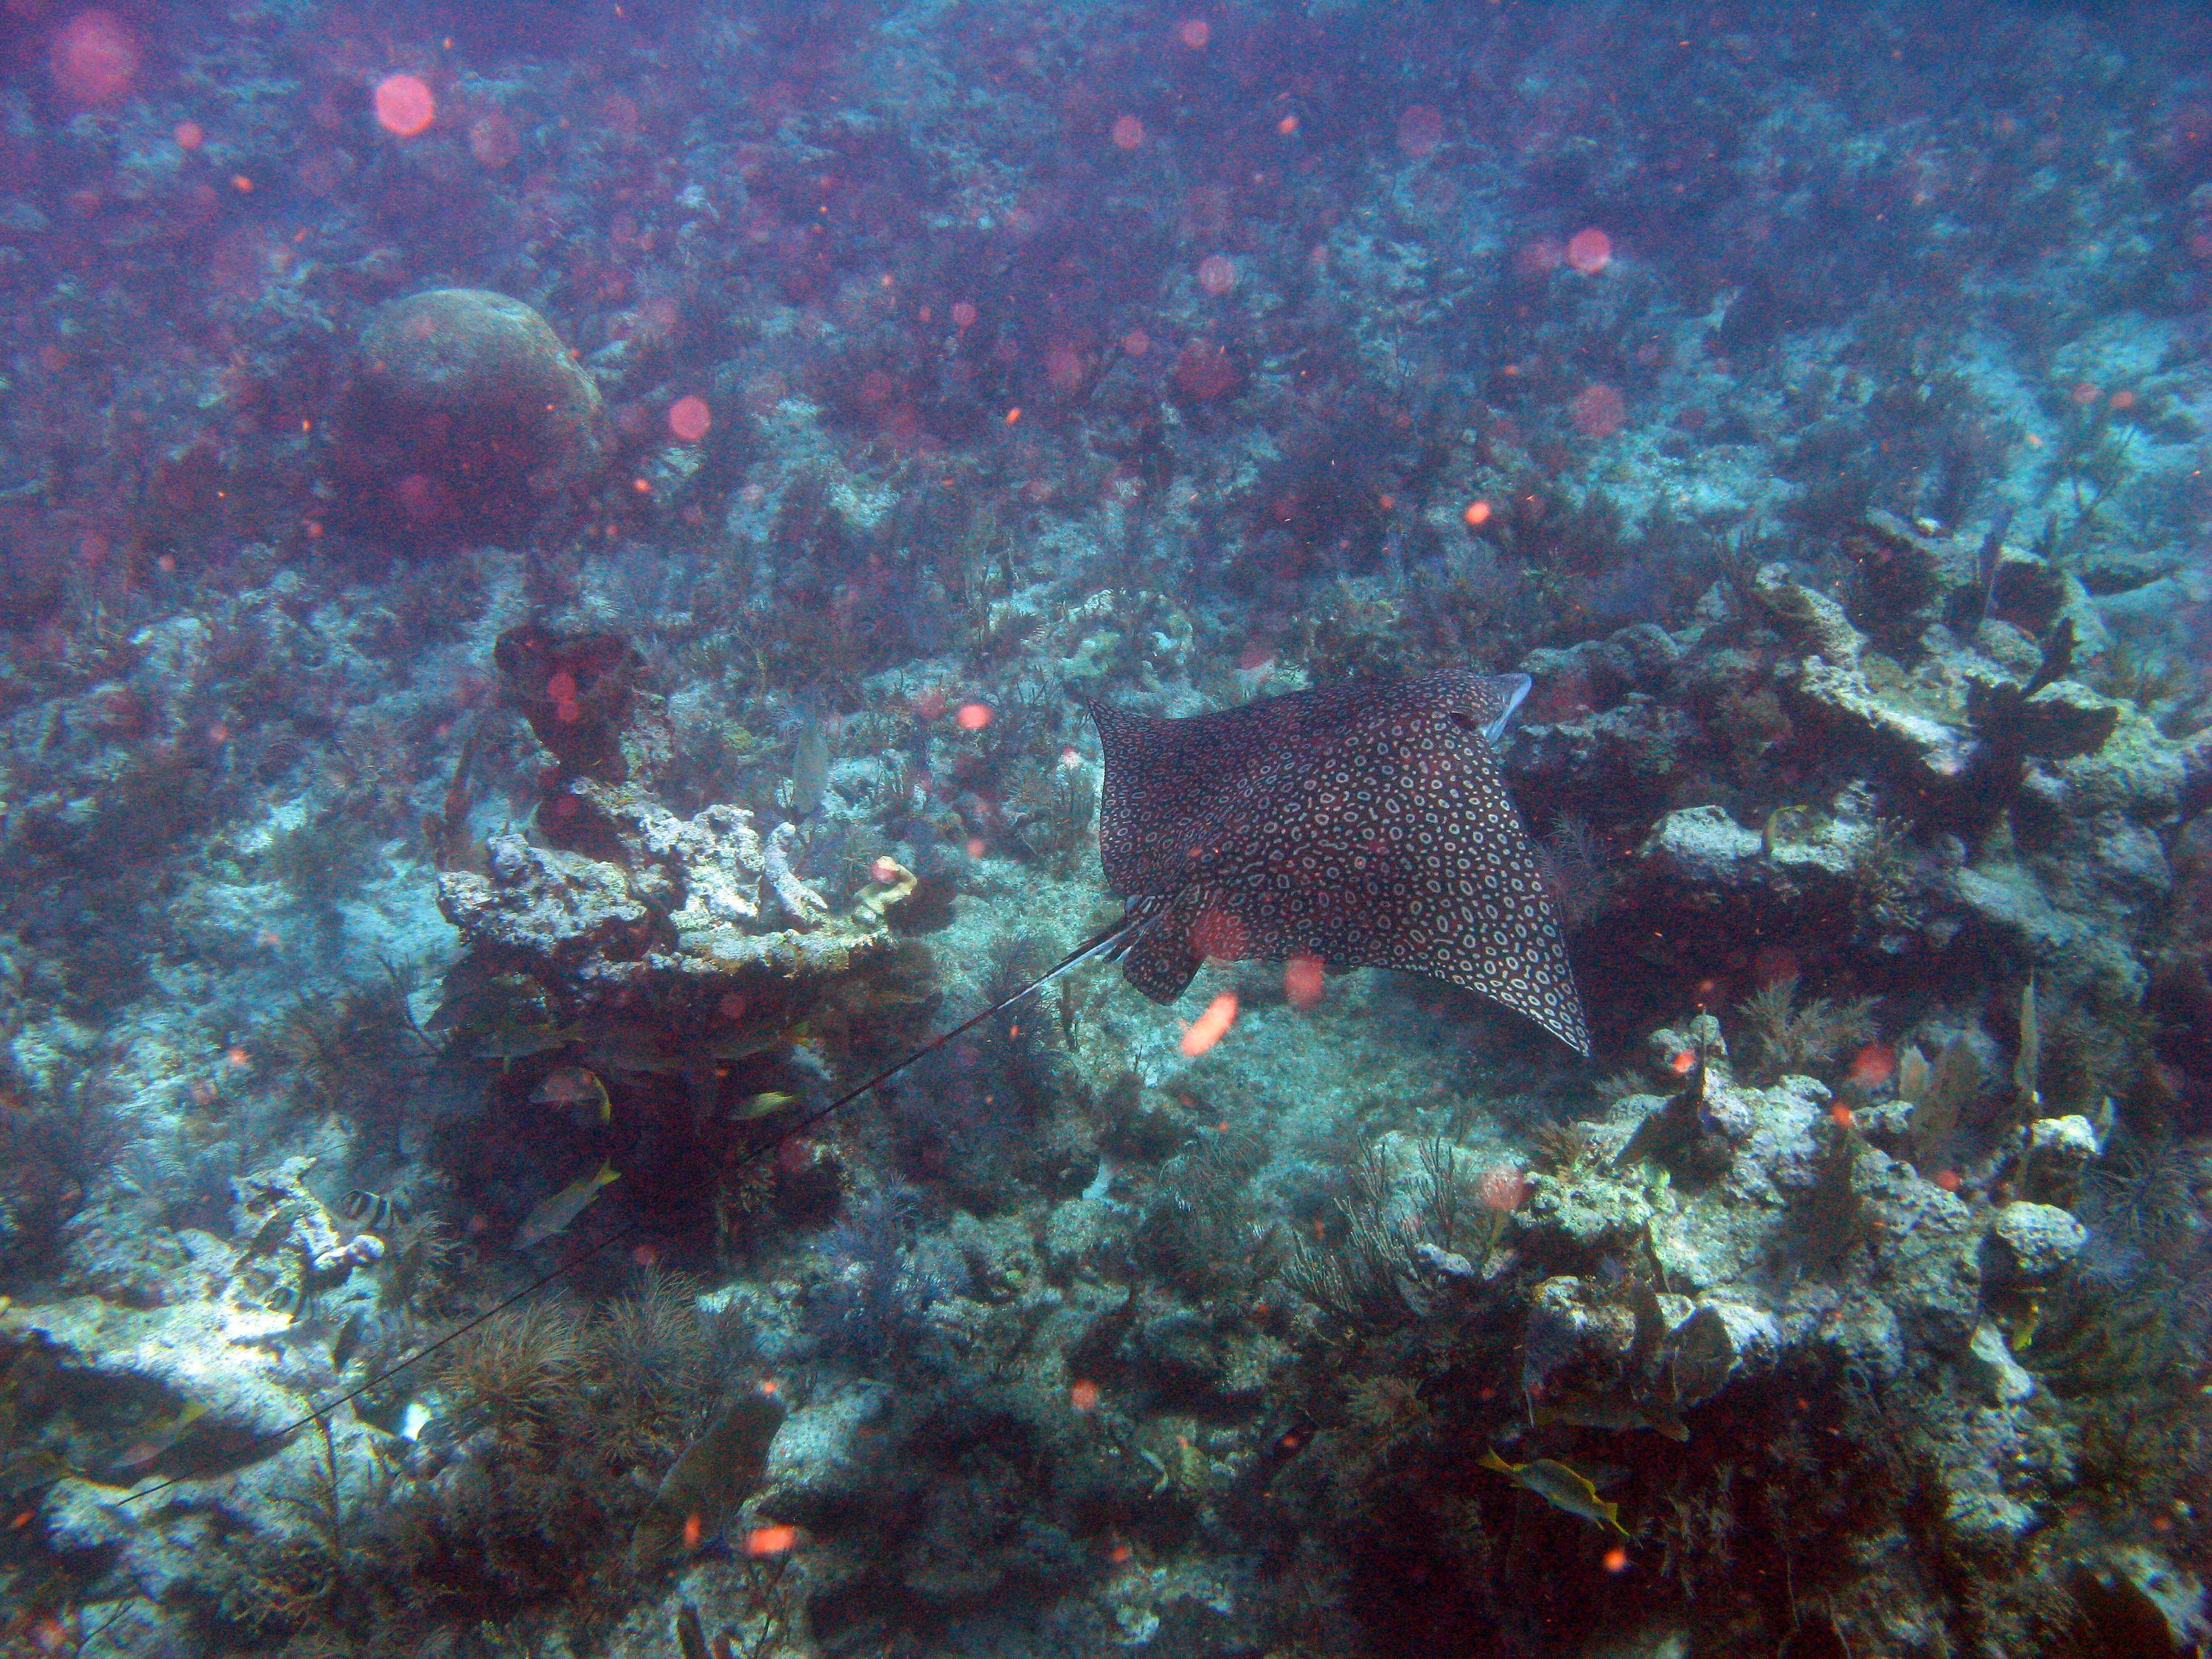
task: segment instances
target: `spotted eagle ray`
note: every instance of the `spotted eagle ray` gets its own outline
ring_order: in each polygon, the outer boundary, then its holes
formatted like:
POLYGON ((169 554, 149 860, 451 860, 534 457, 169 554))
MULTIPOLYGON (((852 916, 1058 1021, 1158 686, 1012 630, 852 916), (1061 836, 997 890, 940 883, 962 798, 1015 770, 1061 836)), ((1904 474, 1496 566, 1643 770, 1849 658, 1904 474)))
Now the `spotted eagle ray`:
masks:
POLYGON ((1586 1058, 1590 1042, 1559 921, 1533 845, 1506 790, 1493 748, 1532 684, 1528 677, 1447 670, 1408 681, 1360 682, 1261 699, 1235 708, 1178 719, 1139 716, 1088 704, 1105 753, 1098 837, 1108 890, 1126 900, 1123 915, 1047 970, 797 1122, 801 1132, 1089 958, 1119 960, 1129 981, 1157 1003, 1180 997, 1204 959, 1316 957, 1327 967, 1372 966, 1419 972, 1467 988, 1528 1017, 1586 1058))
POLYGON ((1310 955, 1330 967, 1366 966, 1417 971, 1468 988, 1528 1017, 1585 1057, 1590 1042, 1558 920, 1534 848, 1506 790, 1493 747, 1530 685, 1528 677, 1447 670, 1406 682, 1355 684, 1289 694, 1188 719, 1149 718, 1092 706, 1106 760, 1099 836, 1106 884, 1127 902, 1122 930, 1103 943, 1134 987, 1158 1003, 1179 997, 1205 957, 1278 959, 1310 955))

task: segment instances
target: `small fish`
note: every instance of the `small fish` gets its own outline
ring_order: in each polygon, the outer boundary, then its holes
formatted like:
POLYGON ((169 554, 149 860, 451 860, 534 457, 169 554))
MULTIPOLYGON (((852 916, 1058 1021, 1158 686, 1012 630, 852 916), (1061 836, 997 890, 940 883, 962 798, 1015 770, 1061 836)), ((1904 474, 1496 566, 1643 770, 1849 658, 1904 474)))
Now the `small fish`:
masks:
POLYGON ((535 1206, 515 1237, 514 1245, 517 1249, 527 1249, 564 1231, 594 1200, 601 1188, 618 1179, 618 1175, 605 1160, 595 1173, 581 1176, 535 1206))
POLYGON ((240 1252, 236 1261, 241 1262, 248 1259, 267 1255, 277 1249, 289 1235, 294 1223, 309 1206, 303 1202, 295 1201, 281 1206, 264 1220, 240 1252))
POLYGON ((342 1212, 349 1218, 378 1230, 386 1229, 407 1218, 408 1207, 404 1200, 364 1189, 352 1189, 344 1194, 341 1204, 342 1212))
POLYGON ((331 1352, 332 1368, 342 1375, 350 1359, 358 1350, 368 1327, 368 1316, 365 1310, 357 1309, 344 1322, 333 1341, 331 1352))
POLYGON ((733 1108, 730 1113, 731 1120, 738 1121, 750 1121, 771 1115, 794 1103, 797 1097, 788 1093, 768 1091, 753 1095, 733 1108))
POLYGON ((1984 592, 1981 619, 1986 622, 1993 593, 1996 572, 2002 557, 2004 537, 2008 530, 2014 515, 2012 508, 2008 506, 2001 510, 1986 533, 1978 550, 1977 560, 1978 578, 1984 592))
POLYGON ((787 1413, 783 1403, 772 1394, 751 1393, 739 1396, 672 1465, 636 1525, 631 1542, 632 1565, 647 1571, 679 1549, 692 1551, 720 1528, 721 1519, 757 1489, 765 1471, 769 1447, 787 1413))
POLYGON ((287 1314, 289 1325, 296 1325, 314 1317, 319 1297, 319 1288, 313 1283, 308 1269, 303 1261, 300 1279, 283 1291, 278 1300, 278 1308, 287 1314))
POLYGON ((2033 697, 2043 688, 2066 677, 2071 671, 2077 642, 2073 618, 2069 616, 2063 618, 2044 647, 2041 664, 2021 690, 2022 699, 2033 697))
POLYGON ((627 1075, 675 1076, 683 1074, 695 1064, 690 1058, 666 1048, 651 1037, 620 1032, 595 1032, 587 1038, 587 1057, 605 1071, 627 1075))
POLYGON ((531 1103, 568 1111, 580 1127, 594 1120, 604 1126, 611 1121, 611 1106, 607 1090, 597 1074, 580 1066, 561 1066, 548 1073, 530 1096, 531 1103))
POLYGON ((700 1619, 696 1608, 686 1601, 679 1603, 675 1628, 683 1659, 708 1659, 708 1649, 700 1619))
POLYGON ((1501 1474, 1565 1512, 1596 1522, 1626 1537, 1630 1535, 1619 1521, 1618 1505, 1601 1498, 1590 1480, 1583 1474, 1557 1460, 1540 1459, 1522 1465, 1506 1462, 1492 1449, 1486 1449, 1480 1461, 1482 1466, 1501 1474))
POLYGON ((528 1023, 501 1023, 489 1029, 472 1050, 477 1058, 498 1060, 504 1073, 514 1060, 557 1050, 575 1040, 572 1028, 528 1023))
POLYGON ((186 1403, 173 1417, 154 1425, 146 1437, 134 1443, 118 1456, 113 1467, 117 1472, 125 1473, 146 1468, 173 1449, 210 1410, 204 1402, 192 1401, 186 1403))
POLYGON ((820 805, 825 789, 830 755, 829 736, 824 724, 818 720, 810 720, 802 729, 794 745, 793 768, 787 798, 787 808, 794 821, 802 822, 813 814, 820 805))

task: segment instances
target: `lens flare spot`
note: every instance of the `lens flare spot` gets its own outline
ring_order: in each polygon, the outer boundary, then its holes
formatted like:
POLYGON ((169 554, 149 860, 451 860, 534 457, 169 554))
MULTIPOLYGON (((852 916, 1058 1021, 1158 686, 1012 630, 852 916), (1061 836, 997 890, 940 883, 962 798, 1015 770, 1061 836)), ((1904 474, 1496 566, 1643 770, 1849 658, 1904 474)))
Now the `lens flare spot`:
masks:
POLYGON ((173 131, 173 137, 179 148, 189 152, 198 150, 204 142, 204 130, 198 122, 189 120, 178 122, 173 131))
POLYGON ((1201 260, 1198 268, 1198 278, 1201 289, 1215 298, 1225 295, 1237 287, 1238 274, 1235 262, 1225 255, 1212 254, 1201 260))
POLYGON ((1492 505, 1486 499, 1477 499, 1468 505, 1463 513, 1463 520, 1469 528, 1480 528, 1489 521, 1494 513, 1492 505))
POLYGON ((956 722, 963 731, 978 732, 987 727, 994 718, 994 711, 987 705, 979 702, 969 702, 961 705, 956 714, 956 722))
POLYGON ((1409 106, 1401 113, 1397 125, 1397 140, 1401 149, 1411 157, 1420 158, 1431 155, 1441 145, 1443 134, 1443 120, 1438 111, 1432 106, 1423 104, 1409 106))
POLYGON ((1113 122, 1110 131, 1111 142, 1118 148, 1124 150, 1133 150, 1142 144, 1146 135, 1143 122, 1133 114, 1123 113, 1113 122))
POLYGON ((1577 271, 1587 276, 1599 273, 1611 263, 1613 247, 1609 236, 1605 231, 1593 227, 1577 232, 1568 241, 1565 251, 1566 262, 1577 271))
POLYGON ((1178 1044, 1184 1056, 1195 1058, 1209 1050, 1228 1032, 1236 1019, 1238 1005, 1235 993, 1224 992, 1216 996, 1201 1015, 1183 1033, 1178 1044))
POLYGON ((676 400, 668 410, 667 421, 670 429, 677 438, 686 442, 695 442, 704 436, 711 426, 711 412, 706 399, 696 395, 688 395, 676 400))
POLYGON ((1288 958, 1284 969, 1284 988, 1286 999, 1293 1007, 1301 1011, 1309 1011, 1319 1005, 1324 994, 1324 964, 1319 957, 1310 954, 1297 954, 1288 958))
POLYGON ((964 331, 973 326, 978 319, 978 311, 974 304, 966 301, 955 301, 949 310, 956 328, 964 331))
POLYGON ((1211 33, 1210 22, 1201 18, 1185 19, 1178 25, 1177 36, 1184 46, 1194 51, 1204 48, 1210 40, 1211 33))
POLYGON ((82 105, 108 105, 120 100, 132 90, 142 66, 142 52, 135 34, 114 15, 104 9, 90 9, 76 14, 58 29, 51 47, 50 67, 57 89, 67 101, 82 105))
POLYGON ((429 129, 435 118, 435 102, 428 85, 418 76, 400 72, 386 77, 377 84, 373 95, 374 116, 379 125, 398 137, 412 137, 429 129))

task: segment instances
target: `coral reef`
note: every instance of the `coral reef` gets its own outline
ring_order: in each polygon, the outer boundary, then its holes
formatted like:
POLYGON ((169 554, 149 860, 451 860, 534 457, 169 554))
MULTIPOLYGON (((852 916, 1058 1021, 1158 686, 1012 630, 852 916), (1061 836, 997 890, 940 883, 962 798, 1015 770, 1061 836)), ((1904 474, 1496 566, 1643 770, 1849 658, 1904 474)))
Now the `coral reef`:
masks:
MULTIPOLYGON (((2212 512, 2210 21, 2191 7, 1486 6, 11 6, 0 106, 0 1653, 1061 1656, 2189 1655, 2211 1646, 2212 1462, 2212 512), (1448 671, 1528 677, 1484 801, 1375 835, 1530 833, 1519 899, 1555 911, 1591 1037, 1589 1064, 1454 985, 1334 963, 1208 960, 1170 1007, 1088 962, 872 1082, 1104 928, 1100 726, 1448 671)), ((1329 821, 1330 912, 1414 927, 1435 908, 1329 821)), ((1249 822, 1175 855, 1291 891, 1249 822)))

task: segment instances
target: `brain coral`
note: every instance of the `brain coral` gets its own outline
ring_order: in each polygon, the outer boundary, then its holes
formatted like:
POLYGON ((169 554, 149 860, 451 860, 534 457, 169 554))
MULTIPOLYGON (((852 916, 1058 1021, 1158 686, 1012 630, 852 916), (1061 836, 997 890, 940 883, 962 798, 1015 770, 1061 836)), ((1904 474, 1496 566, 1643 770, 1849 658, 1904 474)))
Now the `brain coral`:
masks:
POLYGON ((495 537, 524 532, 571 485, 589 477, 604 456, 600 393, 544 317, 521 301, 484 290, 447 288, 408 295, 379 307, 362 330, 337 464, 366 518, 398 528, 495 537))

